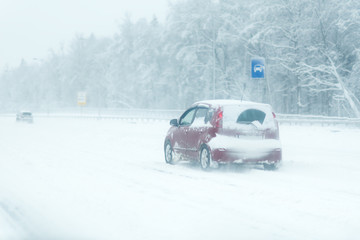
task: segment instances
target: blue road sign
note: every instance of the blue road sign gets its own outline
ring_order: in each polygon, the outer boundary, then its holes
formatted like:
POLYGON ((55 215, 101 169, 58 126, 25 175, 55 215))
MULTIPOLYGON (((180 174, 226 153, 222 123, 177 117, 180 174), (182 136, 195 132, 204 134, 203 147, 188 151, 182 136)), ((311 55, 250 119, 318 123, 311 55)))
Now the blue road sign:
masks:
POLYGON ((251 62, 251 78, 265 78, 265 60, 262 58, 258 58, 256 59, 252 59, 251 62))

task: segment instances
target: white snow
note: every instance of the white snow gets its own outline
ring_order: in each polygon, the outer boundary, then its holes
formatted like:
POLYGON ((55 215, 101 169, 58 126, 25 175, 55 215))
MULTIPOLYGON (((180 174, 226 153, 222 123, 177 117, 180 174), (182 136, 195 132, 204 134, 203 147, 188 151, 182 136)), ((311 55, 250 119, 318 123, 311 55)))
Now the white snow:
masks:
POLYGON ((224 106, 231 105, 229 106, 237 105, 242 106, 253 107, 257 108, 258 107, 263 107, 270 108, 272 107, 268 104, 261 103, 248 101, 227 99, 217 99, 215 100, 203 100, 195 103, 192 105, 210 104, 214 106, 224 106))
POLYGON ((165 164, 163 154, 164 137, 169 126, 167 122, 133 122, 113 120, 59 119, 34 119, 35 124, 15 123, 15 118, 0 118, 0 239, 195 239, 357 239, 359 234, 360 202, 360 149, 358 145, 360 129, 338 129, 334 127, 281 126, 280 131, 283 153, 283 163, 279 171, 266 171, 254 168, 226 168, 203 173, 197 165, 185 162, 174 166, 165 164))

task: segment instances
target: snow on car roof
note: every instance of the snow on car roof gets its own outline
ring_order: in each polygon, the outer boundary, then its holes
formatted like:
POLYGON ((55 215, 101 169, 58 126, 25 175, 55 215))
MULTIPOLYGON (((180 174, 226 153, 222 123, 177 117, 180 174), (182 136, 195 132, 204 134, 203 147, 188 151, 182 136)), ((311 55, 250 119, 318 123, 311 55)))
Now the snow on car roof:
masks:
POLYGON ((238 100, 224 99, 218 99, 214 100, 207 100, 199 101, 193 104, 193 105, 206 104, 214 106, 234 105, 238 105, 257 106, 265 106, 270 107, 270 105, 269 104, 259 103, 255 102, 238 100))

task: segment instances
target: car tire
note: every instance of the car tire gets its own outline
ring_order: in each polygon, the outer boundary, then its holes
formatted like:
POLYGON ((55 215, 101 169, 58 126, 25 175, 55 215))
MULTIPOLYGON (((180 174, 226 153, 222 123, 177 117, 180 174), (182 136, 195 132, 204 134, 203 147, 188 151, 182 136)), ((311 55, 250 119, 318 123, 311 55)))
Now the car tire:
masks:
POLYGON ((264 166, 264 170, 273 171, 277 169, 277 165, 275 164, 270 164, 264 163, 263 166, 264 166))
POLYGON ((165 158, 165 162, 168 164, 174 164, 173 151, 173 150, 169 141, 168 140, 165 144, 164 149, 165 158))
POLYGON ((201 149, 200 156, 200 165, 203 171, 204 170, 209 170, 210 168, 211 161, 210 157, 211 158, 209 149, 205 146, 204 145, 201 149))

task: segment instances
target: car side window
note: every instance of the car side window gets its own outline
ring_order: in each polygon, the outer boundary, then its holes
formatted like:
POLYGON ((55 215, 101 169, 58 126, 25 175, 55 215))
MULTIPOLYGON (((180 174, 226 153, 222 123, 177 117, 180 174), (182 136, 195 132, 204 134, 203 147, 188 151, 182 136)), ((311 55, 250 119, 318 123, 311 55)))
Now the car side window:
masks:
POLYGON ((210 110, 209 108, 205 117, 205 123, 206 123, 210 122, 213 117, 214 111, 214 109, 210 108, 210 110))
POLYGON ((206 117, 208 112, 208 108, 203 107, 199 107, 196 112, 193 124, 191 125, 196 126, 202 126, 206 124, 206 117))
POLYGON ((179 124, 183 126, 184 125, 189 125, 193 122, 195 111, 196 109, 194 108, 192 109, 191 109, 186 112, 182 115, 180 119, 179 124))

